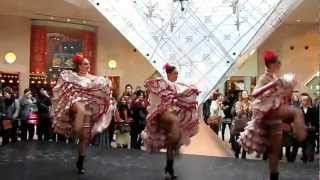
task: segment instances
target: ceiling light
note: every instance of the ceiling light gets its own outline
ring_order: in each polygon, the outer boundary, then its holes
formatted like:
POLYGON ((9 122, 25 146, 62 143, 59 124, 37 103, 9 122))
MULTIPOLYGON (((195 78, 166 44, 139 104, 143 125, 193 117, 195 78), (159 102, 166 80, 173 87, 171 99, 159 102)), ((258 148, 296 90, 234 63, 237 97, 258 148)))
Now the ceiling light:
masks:
POLYGON ((49 18, 52 20, 56 19, 52 16, 49 18))
POLYGON ((302 20, 301 19, 297 19, 296 22, 302 22, 302 20))
POLYGON ((5 61, 9 64, 11 64, 15 63, 16 59, 16 54, 13 52, 7 52, 4 57, 5 57, 5 61))
POLYGON ((112 59, 110 61, 109 59, 108 65, 110 69, 116 69, 117 65, 117 61, 112 59))
POLYGON ((72 20, 68 18, 66 21, 69 22, 72 20))

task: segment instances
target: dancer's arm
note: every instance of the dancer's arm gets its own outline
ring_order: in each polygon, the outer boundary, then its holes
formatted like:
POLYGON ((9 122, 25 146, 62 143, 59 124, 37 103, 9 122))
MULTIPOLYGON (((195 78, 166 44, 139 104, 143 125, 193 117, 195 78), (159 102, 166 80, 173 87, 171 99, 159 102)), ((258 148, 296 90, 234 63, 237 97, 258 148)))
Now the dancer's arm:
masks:
POLYGON ((255 98, 259 97, 261 95, 267 91, 274 88, 278 86, 280 82, 280 80, 275 80, 265 85, 254 90, 253 94, 252 92, 252 97, 255 98))

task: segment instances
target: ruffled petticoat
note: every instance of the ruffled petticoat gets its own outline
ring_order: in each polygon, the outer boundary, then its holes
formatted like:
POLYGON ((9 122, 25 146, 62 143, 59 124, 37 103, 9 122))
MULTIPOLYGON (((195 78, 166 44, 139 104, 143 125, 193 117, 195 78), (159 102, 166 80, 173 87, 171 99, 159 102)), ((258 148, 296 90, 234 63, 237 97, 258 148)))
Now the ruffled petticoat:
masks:
POLYGON ((146 127, 142 135, 144 142, 145 147, 147 151, 152 152, 157 152, 161 149, 166 148, 165 144, 167 137, 165 129, 160 128, 158 119, 160 115, 164 112, 168 110, 173 111, 177 114, 179 121, 179 125, 181 129, 181 136, 180 145, 186 145, 190 143, 190 138, 196 134, 198 130, 198 123, 199 125, 197 110, 197 103, 196 98, 198 94, 198 90, 193 87, 188 87, 184 85, 175 84, 161 79, 154 79, 152 80, 148 80, 145 84, 146 88, 149 93, 150 103, 148 110, 147 122, 146 127))
POLYGON ((92 75, 80 76, 69 70, 67 70, 62 72, 58 81, 56 85, 53 89, 53 96, 54 118, 53 127, 54 125, 54 131, 60 134, 64 135, 68 137, 73 135, 73 127, 74 119, 69 115, 71 114, 70 109, 74 103, 78 102, 82 102, 92 111, 92 115, 90 117, 90 122, 92 129, 92 135, 102 131, 107 128, 111 120, 113 112, 113 107, 108 105, 111 103, 109 102, 110 88, 108 81, 105 78, 92 75))
POLYGON ((239 143, 249 154, 253 152, 257 152, 258 154, 262 154, 267 150, 271 140, 269 137, 271 135, 278 134, 282 134, 282 119, 271 119, 267 116, 276 111, 282 104, 287 103, 287 95, 284 87, 279 87, 266 92, 261 96, 255 99, 252 104, 252 120, 248 122, 247 126, 246 126, 244 131, 240 133, 239 143))
POLYGON ((253 101, 252 108, 252 120, 248 122, 247 126, 246 126, 244 131, 240 133, 239 142, 244 149, 249 153, 256 152, 259 154, 264 153, 269 145, 268 135, 271 134, 282 133, 281 125, 282 121, 275 119, 268 119, 267 115, 273 111, 280 107, 280 98, 270 97, 266 98, 262 101, 259 99, 253 101))

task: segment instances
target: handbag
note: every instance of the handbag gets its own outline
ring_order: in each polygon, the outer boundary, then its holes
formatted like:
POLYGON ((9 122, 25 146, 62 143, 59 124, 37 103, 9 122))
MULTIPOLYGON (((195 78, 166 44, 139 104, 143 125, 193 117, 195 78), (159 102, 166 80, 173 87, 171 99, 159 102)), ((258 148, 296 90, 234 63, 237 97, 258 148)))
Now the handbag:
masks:
POLYGON ((211 125, 219 125, 221 120, 221 117, 217 116, 210 116, 208 119, 208 124, 211 125))
POLYGON ((232 124, 231 130, 231 134, 234 135, 240 134, 240 132, 242 132, 246 126, 248 121, 248 119, 243 117, 237 117, 239 116, 235 117, 234 122, 232 124))
POLYGON ((39 123, 39 119, 38 114, 34 112, 31 112, 28 114, 27 123, 32 124, 38 124, 39 123))
POLYGON ((4 130, 9 129, 10 129, 14 126, 12 126, 12 121, 10 120, 2 120, 2 125, 4 130))

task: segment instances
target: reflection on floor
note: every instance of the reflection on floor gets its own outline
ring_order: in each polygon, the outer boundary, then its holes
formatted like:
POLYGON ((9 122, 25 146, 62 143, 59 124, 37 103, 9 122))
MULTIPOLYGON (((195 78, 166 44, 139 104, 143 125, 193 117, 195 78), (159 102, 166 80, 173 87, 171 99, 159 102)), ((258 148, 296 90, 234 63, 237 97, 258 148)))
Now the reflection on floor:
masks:
POLYGON ((200 122, 199 131, 197 135, 192 138, 191 143, 187 146, 182 147, 181 153, 185 154, 202 155, 208 156, 227 157, 231 157, 232 153, 230 149, 211 129, 201 120, 200 122))

